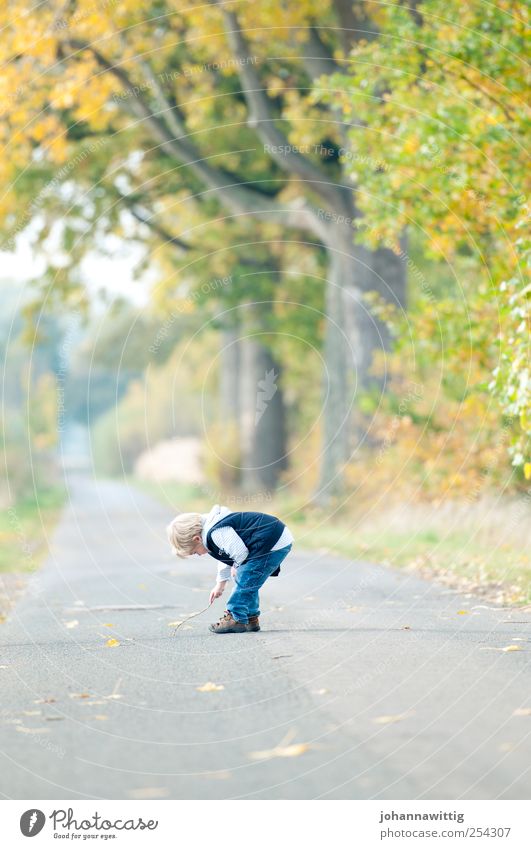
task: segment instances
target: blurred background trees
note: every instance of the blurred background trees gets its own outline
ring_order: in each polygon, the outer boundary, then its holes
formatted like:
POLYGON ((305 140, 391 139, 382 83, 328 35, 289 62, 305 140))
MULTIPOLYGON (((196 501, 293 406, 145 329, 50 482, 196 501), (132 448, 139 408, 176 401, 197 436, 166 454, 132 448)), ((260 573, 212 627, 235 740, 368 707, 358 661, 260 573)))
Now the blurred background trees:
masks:
POLYGON ((1 12, 5 35, 2 44, 2 177, 6 189, 0 203, 1 251, 24 248, 42 265, 11 318, 4 318, 7 479, 22 491, 36 472, 21 456, 39 457, 45 479, 51 479, 50 457, 61 444, 61 429, 75 424, 89 428, 92 457, 99 474, 131 474, 141 457, 166 441, 197 439, 204 476, 215 493, 292 491, 323 505, 355 497, 361 487, 416 498, 475 497, 487 487, 525 489, 531 470, 529 453, 531 380, 529 366, 528 202, 524 140, 528 119, 524 62, 528 9, 526 3, 470 4, 432 0, 385 6, 371 2, 221 3, 192 7, 175 0, 146 5, 78 0, 29 10, 22 1, 1 12), (115 262, 116 273, 103 280, 90 269, 93 255, 115 262), (135 258, 127 292, 121 279, 124 255, 135 258))

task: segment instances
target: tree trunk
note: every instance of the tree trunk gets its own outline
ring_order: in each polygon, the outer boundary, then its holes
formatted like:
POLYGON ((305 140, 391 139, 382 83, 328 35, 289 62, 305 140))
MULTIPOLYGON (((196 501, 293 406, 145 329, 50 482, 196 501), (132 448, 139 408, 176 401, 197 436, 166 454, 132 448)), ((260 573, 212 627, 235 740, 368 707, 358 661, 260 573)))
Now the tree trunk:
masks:
POLYGON ((256 337, 252 337, 242 340, 242 355, 240 393, 241 403, 240 425, 241 445, 241 477, 242 487, 249 492, 260 490, 274 490, 278 482, 279 473, 286 467, 286 450, 285 411, 282 391, 279 385, 280 367, 268 349, 256 337))
POLYGON ((363 246, 354 244, 352 226, 340 224, 334 230, 334 243, 327 246, 329 261, 326 304, 327 314, 324 348, 326 374, 324 386, 324 427, 319 486, 315 497, 319 503, 326 504, 330 497, 341 493, 344 467, 353 452, 367 437, 366 425, 362 422, 356 401, 360 394, 371 386, 384 389, 384 380, 369 373, 376 351, 389 349, 390 337, 387 328, 371 312, 363 297, 368 291, 376 291, 393 304, 405 307, 406 297, 406 270, 404 261, 391 251, 383 248, 372 251, 363 246))
POLYGON ((224 423, 238 425, 240 418, 240 373, 241 345, 239 337, 239 329, 235 326, 222 328, 221 335, 220 374, 219 389, 219 408, 221 421, 224 423))

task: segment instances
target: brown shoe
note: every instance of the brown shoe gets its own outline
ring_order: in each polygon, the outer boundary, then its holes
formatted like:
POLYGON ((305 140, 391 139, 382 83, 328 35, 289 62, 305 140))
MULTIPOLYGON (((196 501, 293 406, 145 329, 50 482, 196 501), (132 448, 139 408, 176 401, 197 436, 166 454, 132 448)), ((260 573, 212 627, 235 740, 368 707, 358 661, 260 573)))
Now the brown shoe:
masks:
POLYGON ((253 632, 260 631, 259 616, 250 616, 248 620, 247 627, 247 631, 253 632))
POLYGON ((209 626, 209 630, 214 633, 220 634, 229 633, 242 633, 247 631, 248 629, 247 623, 236 621, 227 610, 218 622, 209 626))

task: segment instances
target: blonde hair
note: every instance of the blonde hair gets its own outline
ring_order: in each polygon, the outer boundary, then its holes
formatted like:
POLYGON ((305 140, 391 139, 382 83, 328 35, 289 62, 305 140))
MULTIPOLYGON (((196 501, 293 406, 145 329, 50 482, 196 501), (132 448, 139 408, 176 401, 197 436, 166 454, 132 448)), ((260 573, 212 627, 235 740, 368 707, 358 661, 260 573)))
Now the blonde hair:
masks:
POLYGON ((176 556, 181 558, 186 557, 193 553, 194 545, 193 537, 197 535, 201 536, 203 525, 202 514, 193 512, 194 513, 184 513, 177 515, 167 527, 167 535, 173 551, 176 556))

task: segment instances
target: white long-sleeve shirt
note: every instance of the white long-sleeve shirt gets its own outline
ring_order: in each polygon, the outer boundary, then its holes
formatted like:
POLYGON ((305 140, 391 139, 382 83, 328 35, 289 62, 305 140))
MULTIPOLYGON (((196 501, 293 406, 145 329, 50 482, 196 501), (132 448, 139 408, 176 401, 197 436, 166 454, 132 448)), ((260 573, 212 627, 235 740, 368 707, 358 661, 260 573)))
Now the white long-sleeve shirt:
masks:
MULTIPOLYGON (((232 527, 226 526, 214 530, 211 535, 213 541, 219 549, 223 550, 234 563, 236 569, 246 560, 249 552, 245 544, 237 532, 232 527)), ((203 543, 206 547, 206 537, 211 527, 233 511, 216 504, 209 513, 203 515, 204 522, 202 536, 203 543)), ((286 525, 280 537, 270 551, 278 550, 292 543, 295 539, 286 525)), ((229 580, 231 576, 231 567, 218 560, 218 569, 217 582, 229 580)))

